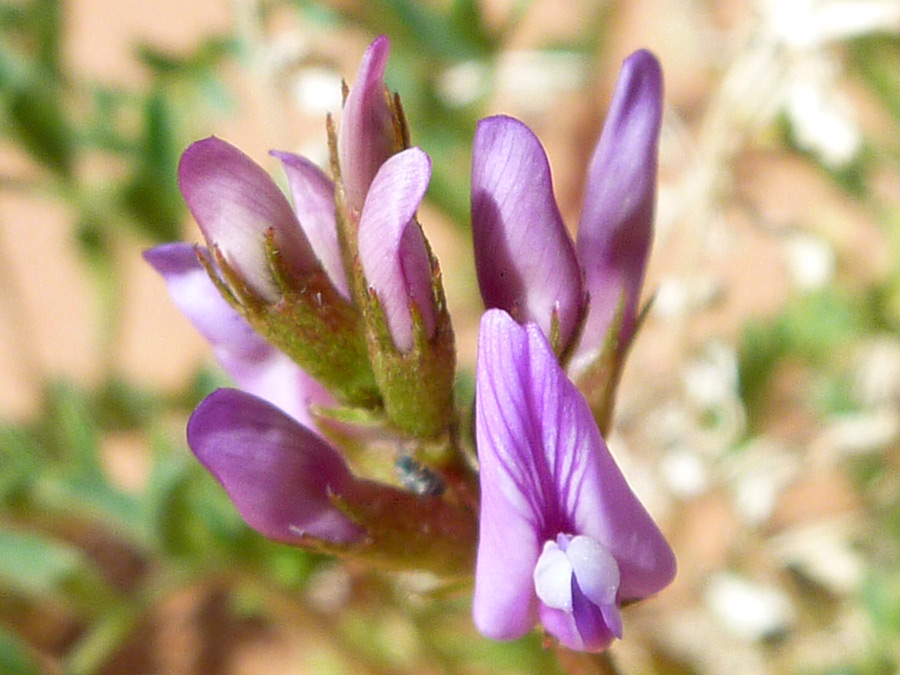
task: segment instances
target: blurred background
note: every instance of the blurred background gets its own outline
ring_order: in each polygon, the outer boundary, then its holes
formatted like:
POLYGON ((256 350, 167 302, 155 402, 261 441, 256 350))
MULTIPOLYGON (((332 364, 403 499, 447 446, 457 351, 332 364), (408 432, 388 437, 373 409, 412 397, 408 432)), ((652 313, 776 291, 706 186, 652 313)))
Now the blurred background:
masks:
POLYGON ((536 634, 507 645, 484 640, 470 624, 470 589, 439 589, 426 577, 382 574, 266 542, 243 524, 219 488, 187 451, 183 430, 190 411, 207 392, 226 383, 201 339, 170 303, 162 282, 139 257, 142 250, 160 242, 199 237, 177 190, 175 170, 180 153, 192 140, 215 134, 236 144, 279 177, 269 148, 300 152, 325 165, 324 115, 340 111, 340 78, 352 79, 364 48, 380 32, 393 40, 387 83, 403 96, 414 140, 434 158, 434 177, 420 218, 442 264, 463 367, 471 371, 480 305, 469 246, 468 183, 471 138, 478 118, 503 111, 527 121, 547 146, 563 215, 576 225, 586 162, 603 120, 619 64, 634 48, 649 47, 660 57, 667 78, 656 235, 646 292, 656 299, 625 371, 610 445, 634 487, 670 538, 681 568, 674 586, 625 612, 626 636, 611 652, 625 673, 896 673, 900 660, 900 0, 430 0, 5 0, 0 3, 0 674, 556 673, 558 668, 536 634))

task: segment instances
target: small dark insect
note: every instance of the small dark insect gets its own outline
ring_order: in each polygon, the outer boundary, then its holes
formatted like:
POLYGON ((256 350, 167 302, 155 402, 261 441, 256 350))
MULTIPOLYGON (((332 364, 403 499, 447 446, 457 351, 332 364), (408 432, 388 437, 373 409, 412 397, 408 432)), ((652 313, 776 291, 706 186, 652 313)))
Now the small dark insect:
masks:
POLYGON ((408 455, 402 455, 396 460, 395 467, 399 480, 403 486, 418 495, 439 496, 444 492, 446 487, 441 477, 408 455))

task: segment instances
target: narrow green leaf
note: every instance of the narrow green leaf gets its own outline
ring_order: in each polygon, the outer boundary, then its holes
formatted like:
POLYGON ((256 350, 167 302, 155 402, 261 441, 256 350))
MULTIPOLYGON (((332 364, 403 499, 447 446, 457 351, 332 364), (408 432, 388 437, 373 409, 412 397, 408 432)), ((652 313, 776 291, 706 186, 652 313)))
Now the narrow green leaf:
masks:
POLYGON ((470 45, 476 45, 479 53, 485 54, 491 51, 493 42, 491 37, 487 31, 481 9, 481 3, 477 0, 456 0, 450 7, 449 22, 470 45))
POLYGON ((105 430, 136 430, 148 427, 161 411, 162 402, 158 394, 143 388, 131 381, 120 377, 113 377, 105 383, 96 394, 94 402, 100 427, 105 430))
POLYGON ((26 596, 34 596, 58 591, 84 566, 85 562, 77 550, 59 542, 54 541, 35 533, 24 531, 0 530, 0 579, 6 587, 26 596))
POLYGON ((69 652, 66 665, 66 675, 92 675, 98 672, 132 631, 138 621, 142 607, 138 605, 119 605, 107 612, 94 623, 69 652))
POLYGON ((62 14, 62 3, 58 0, 34 0, 32 7, 35 27, 35 42, 37 46, 37 61, 41 71, 58 79, 60 75, 60 57, 62 14))
POLYGON ((34 74, 14 84, 12 90, 8 91, 5 100, 10 124, 10 129, 29 153, 37 160, 52 170, 64 176, 70 176, 74 157, 74 136, 69 126, 63 107, 61 89, 51 81, 34 74))
POLYGON ((0 425, 0 502, 9 503, 23 497, 31 487, 40 469, 39 464, 41 457, 40 451, 30 434, 23 428, 15 426, 0 425))
POLYGON ((95 426, 88 402, 74 386, 64 382, 56 382, 49 387, 47 394, 47 416, 44 422, 48 439, 61 458, 71 463, 75 470, 74 475, 86 477, 97 477, 102 475, 98 457, 99 448, 95 426))
POLYGON ((180 238, 183 212, 183 203, 177 184, 178 149, 175 137, 175 124, 171 109, 161 91, 155 91, 148 96, 144 106, 145 127, 140 147, 140 153, 134 175, 124 190, 124 200, 128 208, 134 215, 141 231, 156 242, 171 241, 180 238))
POLYGON ((139 44, 136 50, 137 58, 146 66, 162 77, 198 77, 213 68, 224 58, 234 54, 237 48, 237 41, 230 36, 215 36, 202 42, 194 52, 186 56, 176 56, 148 44, 139 44))
POLYGON ((39 675, 43 672, 34 658, 29 648, 23 640, 14 634, 6 631, 0 626, 0 671, 6 675, 39 675))
POLYGON ((91 613, 113 599, 113 594, 94 565, 82 552, 70 545, 38 532, 0 528, 0 584, 5 590, 25 597, 36 598, 60 597, 91 613))
POLYGON ((380 31, 397 37, 398 44, 405 44, 428 60, 461 60, 486 56, 491 46, 490 41, 483 38, 483 29, 479 26, 463 26, 446 12, 440 12, 414 0, 374 0, 369 3, 370 11, 370 23, 380 31))

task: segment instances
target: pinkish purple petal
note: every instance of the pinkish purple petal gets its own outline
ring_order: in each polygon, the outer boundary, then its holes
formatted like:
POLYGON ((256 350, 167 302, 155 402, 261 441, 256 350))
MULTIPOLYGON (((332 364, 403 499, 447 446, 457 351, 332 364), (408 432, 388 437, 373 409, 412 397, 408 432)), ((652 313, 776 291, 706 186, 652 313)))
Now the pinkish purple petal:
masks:
POLYGON ((260 336, 254 332, 244 319, 221 295, 198 260, 194 245, 185 243, 169 243, 144 251, 143 257, 165 280, 170 296, 175 304, 211 345, 231 351, 236 358, 251 361, 262 359, 273 348, 260 336))
POLYGON ((585 186, 585 200, 577 238, 578 257, 585 270, 587 288, 590 294, 589 311, 582 338, 572 366, 591 360, 603 346, 606 334, 613 322, 623 292, 625 303, 620 339, 623 344, 629 340, 633 331, 649 248, 652 240, 657 167, 657 152, 662 110, 663 85, 660 64, 650 52, 642 50, 631 55, 623 64, 608 115, 590 163, 585 186))
POLYGON ((531 451, 537 423, 531 416, 532 409, 527 357, 527 337, 504 312, 493 310, 483 316, 480 330, 476 386, 476 431, 481 489, 481 510, 478 554, 476 564, 473 615, 476 626, 487 637, 504 640, 518 638, 531 630, 537 618, 538 601, 535 592, 533 576, 544 542, 551 537, 543 537, 544 495, 533 491, 534 464, 531 451))
POLYGON ((602 610, 590 602, 580 590, 573 589, 573 612, 568 613, 542 604, 539 611, 540 622, 548 632, 553 635, 567 648, 578 651, 597 652, 607 649, 616 636, 606 624, 602 610))
POLYGON ((521 322, 535 321, 549 336, 553 309, 558 312, 562 342, 566 346, 574 332, 581 313, 583 300, 582 275, 571 239, 562 220, 554 197, 549 164, 540 142, 524 124, 510 117, 497 116, 481 120, 476 131, 473 150, 472 187, 472 224, 476 265, 480 289, 486 306, 504 309, 521 322))
POLYGON ((235 147, 214 136, 194 143, 183 153, 179 166, 179 186, 187 204, 210 246, 217 246, 227 260, 256 292, 269 301, 278 300, 279 292, 270 273, 265 251, 265 237, 268 230, 274 228, 276 243, 288 268, 302 274, 319 268, 316 258, 285 196, 261 167, 235 147))
POLYGON ((326 408, 335 407, 337 403, 331 394, 317 381, 296 365, 289 357, 279 350, 273 348, 265 358, 253 361, 238 357, 226 347, 213 349, 217 360, 241 389, 265 400, 287 413, 301 424, 312 430, 316 430, 316 421, 309 408, 314 405, 326 408))
MULTIPOLYGON (((474 612, 478 627, 488 636, 512 638, 525 633, 534 620, 534 611, 539 605, 544 626, 568 645, 573 644, 566 625, 576 627, 584 649, 602 649, 611 633, 604 621, 602 609, 573 587, 573 614, 538 603, 532 578, 542 546, 562 535, 591 537, 616 560, 620 575, 618 601, 643 598, 665 587, 674 578, 675 559, 662 534, 628 486, 603 441, 584 398, 563 373, 542 331, 533 323, 521 328, 502 310, 490 310, 482 318, 479 345, 476 398, 476 435, 480 466, 482 496, 481 531, 477 561, 474 612), (586 610, 579 598, 591 606, 586 610)), ((589 580, 588 593, 598 598, 604 579, 589 580)), ((583 574, 593 574, 585 563, 576 561, 583 574)))
POLYGON ((313 433, 279 410, 261 399, 237 390, 221 388, 206 398, 193 413, 187 428, 188 442, 195 455, 222 485, 246 522, 265 536, 278 541, 300 543, 305 535, 339 543, 351 542, 360 538, 364 532, 333 505, 329 496, 340 493, 354 479, 339 454, 313 433))
POLYGON ((422 234, 413 218, 427 188, 430 177, 431 161, 420 148, 410 148, 391 157, 381 168, 373 181, 360 217, 358 233, 359 257, 366 280, 379 298, 396 345, 402 350, 409 350, 413 344, 412 320, 409 307, 410 301, 414 301, 420 311, 427 335, 432 336, 436 323, 432 295, 432 276, 429 258, 422 234))
POLYGON ((175 243, 161 245, 145 252, 144 257, 163 277, 172 300, 211 345, 217 360, 240 388, 264 399, 282 409, 304 425, 313 427, 314 423, 308 407, 314 403, 326 407, 334 405, 334 400, 327 391, 286 356, 253 331, 241 315, 224 300, 199 262, 193 246, 189 244, 175 243))
POLYGON ((350 293, 337 236, 334 199, 334 186, 332 182, 319 167, 304 157, 286 152, 272 151, 271 154, 281 160, 286 174, 292 195, 294 211, 318 259, 337 290, 349 299, 350 293))
POLYGON ((369 187, 380 167, 395 151, 395 141, 392 115, 385 96, 384 73, 389 53, 390 45, 388 37, 381 35, 366 50, 343 110, 338 136, 338 154, 342 180, 349 204, 357 213, 362 209, 369 187))

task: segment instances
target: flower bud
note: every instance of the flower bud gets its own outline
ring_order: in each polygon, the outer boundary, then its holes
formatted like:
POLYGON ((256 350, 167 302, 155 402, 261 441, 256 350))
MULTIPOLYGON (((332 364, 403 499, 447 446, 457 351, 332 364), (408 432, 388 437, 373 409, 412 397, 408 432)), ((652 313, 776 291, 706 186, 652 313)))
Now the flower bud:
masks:
POLYGON ((144 257, 164 279, 173 302, 210 344, 217 361, 242 390, 260 397, 275 405, 309 428, 315 429, 315 422, 310 412, 311 405, 328 408, 337 404, 325 389, 284 354, 256 333, 242 316, 226 302, 199 262, 197 250, 192 245, 184 243, 162 244, 143 253, 144 257))
POLYGON ((479 121, 474 141, 472 176, 472 225, 476 266, 481 293, 486 307, 504 309, 520 322, 536 322, 550 338, 556 321, 555 348, 559 354, 566 349, 576 332, 584 307, 582 275, 571 238, 566 229, 554 197, 549 164, 543 147, 528 127, 511 117, 497 116, 479 121))
POLYGON ((409 351, 413 345, 413 325, 411 302, 417 307, 426 338, 431 338, 435 329, 435 313, 431 290, 432 276, 429 254, 421 231, 414 217, 427 189, 431 171, 430 158, 418 148, 411 148, 392 157, 382 166, 371 185, 359 221, 358 242, 359 258, 367 285, 377 295, 397 347, 403 351, 409 351))
POLYGON ((372 183, 360 216, 358 234, 358 256, 365 290, 359 294, 362 299, 372 364, 388 416, 401 429, 419 437, 432 437, 447 429, 452 415, 452 386, 455 362, 453 338, 436 263, 431 256, 415 215, 429 182, 431 166, 429 157, 418 148, 410 148, 393 156, 384 163, 372 183))
POLYGON ((639 50, 626 59, 622 67, 607 117, 590 163, 586 179, 584 203, 576 241, 578 256, 584 268, 590 303, 580 343, 573 358, 572 370, 577 372, 599 355, 616 320, 619 304, 623 302, 618 335, 614 336, 618 352, 626 349, 634 332, 646 264, 652 239, 657 167, 657 153, 662 111, 662 75, 659 63, 649 51, 639 50))
POLYGON ((337 150, 341 177, 349 206, 358 213, 362 209, 369 187, 382 164, 399 149, 395 128, 394 113, 390 104, 384 81, 384 73, 389 53, 390 44, 388 38, 382 34, 369 46, 363 57, 355 80, 345 101, 337 141, 337 150))
POLYGON ((273 232, 273 243, 284 262, 285 269, 297 279, 320 268, 316 257, 287 199, 261 167, 235 147, 214 136, 194 143, 183 153, 179 165, 179 185, 186 202, 210 247, 215 247, 234 270, 251 289, 268 302, 276 302, 281 294, 267 259, 266 238, 268 232, 273 232))
MULTIPOLYGON (((180 185, 186 201, 209 244, 209 252, 199 256, 213 282, 225 298, 257 332, 329 389, 338 399, 356 405, 377 405, 379 400, 368 358, 361 314, 348 300, 345 277, 337 276, 338 283, 345 285, 343 295, 324 271, 293 209, 266 171, 230 144, 213 137, 193 144, 184 152, 179 168, 180 185)), ((286 163, 298 204, 294 208, 310 221, 310 230, 329 265, 338 273, 342 270, 335 244, 327 238, 331 215, 325 203, 328 183, 324 175, 316 175, 309 167, 289 158, 286 163)))
POLYGON ((473 512, 435 496, 418 495, 354 476, 338 452, 316 435, 260 398, 232 389, 219 389, 206 398, 193 413, 188 425, 188 443, 199 460, 222 485, 247 524, 272 540, 359 559, 393 569, 426 569, 443 576, 456 577, 468 575, 472 565, 477 530, 473 512))

